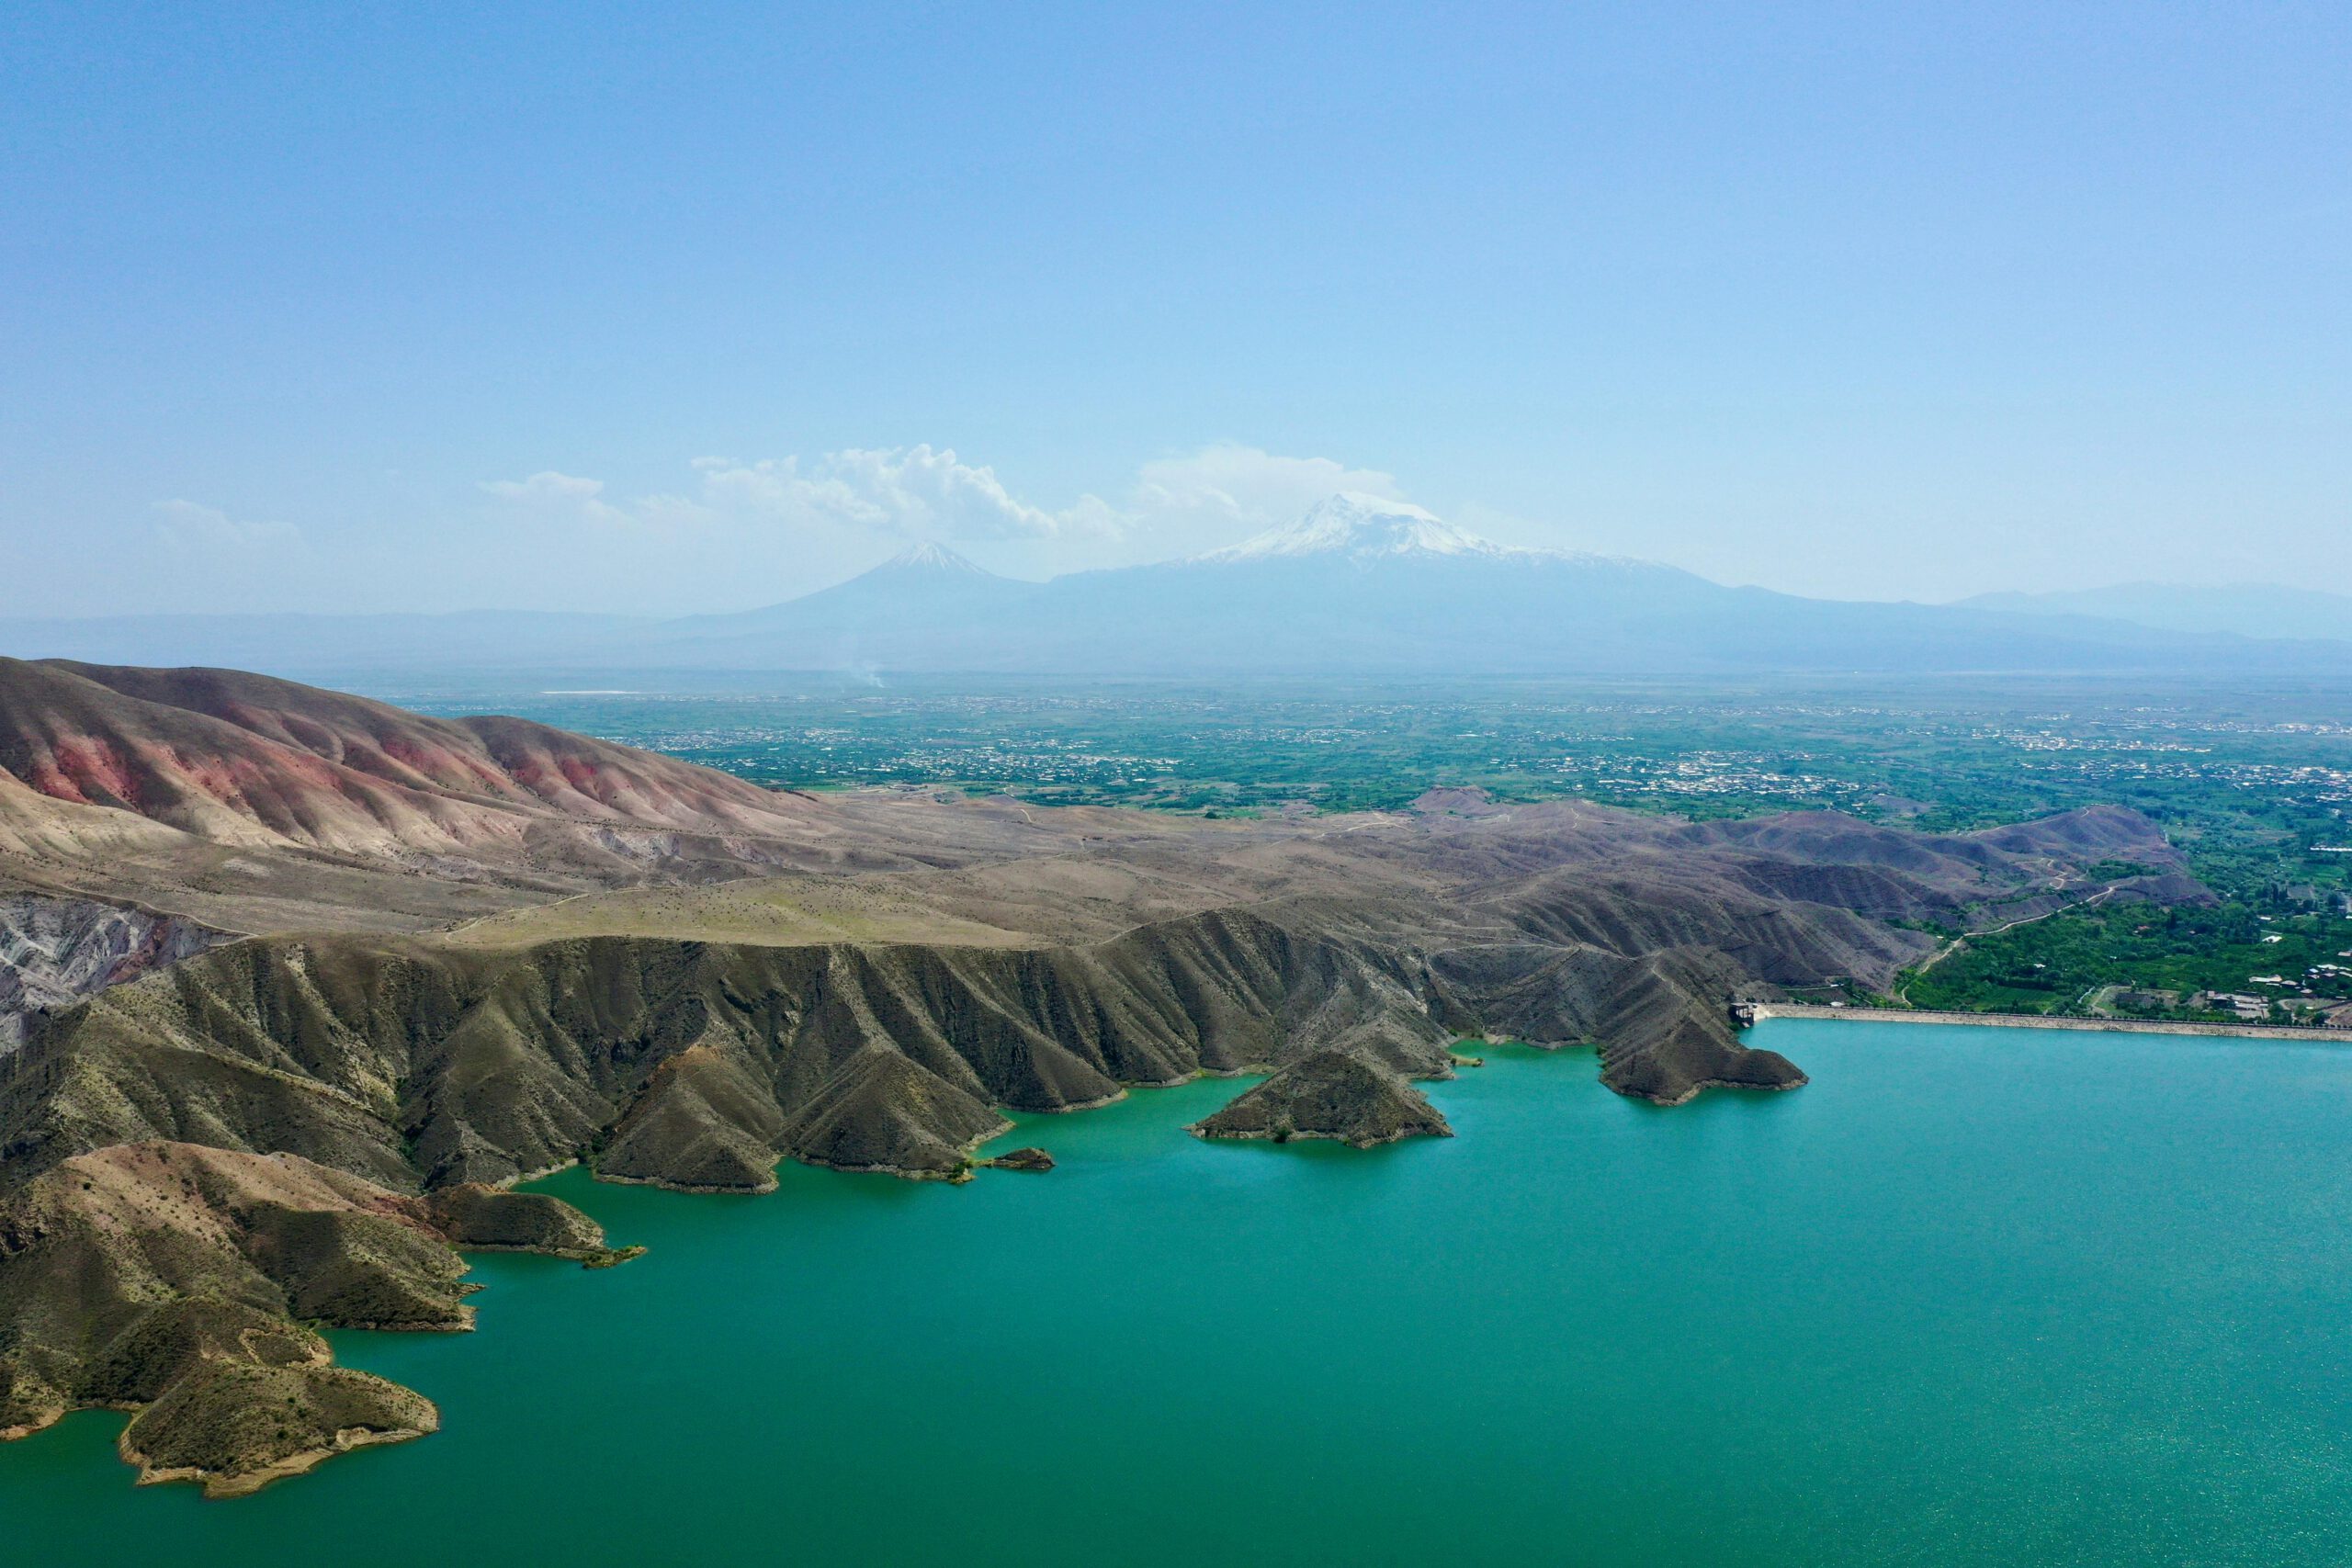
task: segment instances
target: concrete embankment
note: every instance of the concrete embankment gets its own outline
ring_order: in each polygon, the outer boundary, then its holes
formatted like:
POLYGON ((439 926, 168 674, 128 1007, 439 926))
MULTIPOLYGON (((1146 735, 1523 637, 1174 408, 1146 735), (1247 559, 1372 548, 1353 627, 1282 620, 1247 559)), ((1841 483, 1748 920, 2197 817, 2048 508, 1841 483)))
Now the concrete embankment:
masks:
POLYGON ((2106 1019, 2074 1016, 1826 1006, 1815 1004, 1772 1003, 1753 1005, 1747 1015, 1758 1021, 1768 1018, 1837 1019, 1884 1022, 1905 1022, 2238 1037, 2269 1037, 2325 1041, 2352 1045, 2352 1029, 2243 1023, 2212 1023, 2106 1019))

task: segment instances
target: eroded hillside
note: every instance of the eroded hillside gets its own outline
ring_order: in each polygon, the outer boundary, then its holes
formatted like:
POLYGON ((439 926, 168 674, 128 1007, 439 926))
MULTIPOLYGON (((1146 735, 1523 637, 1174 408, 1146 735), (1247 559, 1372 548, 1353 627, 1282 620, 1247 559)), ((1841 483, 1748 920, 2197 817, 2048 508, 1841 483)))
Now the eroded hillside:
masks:
POLYGON ((1844 976, 1879 987, 1932 943, 1893 919, 1984 927, 2079 899, 2201 897, 2153 823, 2104 807, 1973 835, 1926 836, 1818 813, 1701 826, 1574 803, 1506 807, 1471 790, 1432 791, 1413 811, 1234 822, 891 792, 788 796, 657 757, 508 720, 425 721, 377 704, 232 673, 0 665, 0 996, 15 1020, 0 1047, 0 1359, 16 1427, 80 1404, 141 1404, 135 1449, 151 1469, 240 1485, 334 1451, 317 1422, 249 1442, 253 1400, 288 1398, 364 1436, 428 1429, 411 1396, 329 1375, 296 1318, 457 1324, 453 1244, 601 1247, 578 1221, 489 1201, 517 1179, 580 1161, 603 1179, 701 1190, 763 1190, 778 1160, 956 1181, 1011 1111, 1065 1111, 1200 1074, 1271 1074, 1204 1133, 1377 1141, 1445 1127, 1408 1080, 1448 1076, 1453 1041, 1479 1036, 1596 1048, 1603 1085, 1668 1105, 1717 1087, 1790 1089, 1805 1081, 1798 1066, 1740 1043, 1726 1004, 1844 976), (439 1315, 316 1310, 321 1286, 296 1253, 349 1289, 441 1303, 439 1315), (109 1347, 153 1343, 139 1400, 119 1399, 109 1347))

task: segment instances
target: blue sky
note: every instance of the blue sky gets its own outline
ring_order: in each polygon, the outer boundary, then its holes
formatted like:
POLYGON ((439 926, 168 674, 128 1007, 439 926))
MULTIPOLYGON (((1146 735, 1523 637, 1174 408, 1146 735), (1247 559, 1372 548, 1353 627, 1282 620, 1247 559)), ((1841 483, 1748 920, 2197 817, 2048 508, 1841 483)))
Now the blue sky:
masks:
POLYGON ((814 587, 924 536, 1031 576, 1226 544, 1341 482, 1400 494, 1496 537, 1666 559, 1722 579, 1832 595, 1925 597, 2147 578, 2352 581, 2352 9, 2340 5, 1239 7, 54 6, 19 3, 0 15, 0 532, 9 614, 219 608, 741 607, 814 587))

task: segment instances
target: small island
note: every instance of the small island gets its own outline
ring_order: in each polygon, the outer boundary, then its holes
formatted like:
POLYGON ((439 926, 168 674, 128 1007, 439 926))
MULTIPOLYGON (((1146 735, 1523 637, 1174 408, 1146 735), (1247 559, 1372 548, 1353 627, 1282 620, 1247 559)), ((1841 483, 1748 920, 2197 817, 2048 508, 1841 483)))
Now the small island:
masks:
POLYGON ((1415 1136, 1453 1137, 1451 1126, 1422 1093, 1396 1072, 1339 1049, 1321 1049, 1290 1065, 1188 1130, 1204 1139, 1261 1139, 1280 1143, 1298 1139, 1326 1139, 1364 1148, 1415 1136))

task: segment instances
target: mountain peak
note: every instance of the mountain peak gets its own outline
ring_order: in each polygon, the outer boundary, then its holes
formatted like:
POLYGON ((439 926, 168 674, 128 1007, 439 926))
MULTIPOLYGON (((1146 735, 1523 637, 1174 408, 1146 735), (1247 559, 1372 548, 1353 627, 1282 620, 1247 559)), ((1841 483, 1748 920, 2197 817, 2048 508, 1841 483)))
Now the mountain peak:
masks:
POLYGON ((933 541, 923 541, 908 547, 875 570, 885 571, 906 570, 978 577, 993 575, 966 558, 933 541))
POLYGON ((1498 558, 1523 554, 1454 527, 1419 506, 1363 492, 1343 491, 1328 498, 1295 522, 1195 558, 1198 562, 1221 564, 1334 555, 1356 561, 1410 556, 1498 558))

